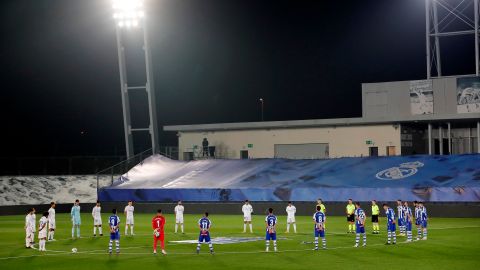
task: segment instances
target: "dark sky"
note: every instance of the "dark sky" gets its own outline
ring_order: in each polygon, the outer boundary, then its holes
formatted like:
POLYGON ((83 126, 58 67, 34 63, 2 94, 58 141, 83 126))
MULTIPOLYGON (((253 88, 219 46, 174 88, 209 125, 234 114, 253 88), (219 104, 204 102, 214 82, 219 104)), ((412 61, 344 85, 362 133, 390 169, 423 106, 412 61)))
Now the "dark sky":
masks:
MULTIPOLYGON (((147 4, 152 46, 159 125, 192 124, 223 122, 256 121, 260 119, 259 97, 265 98, 265 120, 286 120, 361 116, 361 82, 425 79, 425 19, 424 0, 354 0, 348 1, 326 0, 149 0, 147 4)), ((123 127, 114 23, 109 0, 3 0, 0 4, 0 49, 2 156, 43 156, 120 154, 124 151, 123 127)), ((445 42, 442 48, 456 52, 443 58, 445 74, 473 73, 473 47, 467 38, 458 38, 460 42, 445 42)), ((132 94, 133 118, 140 124, 147 108, 136 106, 134 101, 143 97, 132 94)), ((176 135, 161 133, 160 145, 176 145, 176 135)), ((129 70, 137 71, 142 65, 133 52, 129 52, 129 70)), ((146 149, 148 143, 138 139, 135 144, 138 149, 146 149)), ((127 42, 134 42, 138 37, 133 30, 127 42)))

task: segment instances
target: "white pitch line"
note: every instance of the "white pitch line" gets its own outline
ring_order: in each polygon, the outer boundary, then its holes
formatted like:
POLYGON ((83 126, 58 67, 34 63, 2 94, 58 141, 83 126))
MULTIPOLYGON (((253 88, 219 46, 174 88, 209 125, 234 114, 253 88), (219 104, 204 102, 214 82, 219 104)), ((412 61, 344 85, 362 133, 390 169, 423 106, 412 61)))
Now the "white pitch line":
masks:
MULTIPOLYGON (((0 260, 16 259, 33 257, 46 256, 71 255, 79 254, 100 255, 104 255, 108 254, 103 250, 81 251, 83 252, 72 253, 68 251, 60 251, 48 250, 48 252, 57 252, 53 254, 46 254, 48 253, 33 255, 16 256, 4 257, 0 257, 0 260)), ((312 249, 301 249, 297 250, 281 250, 276 252, 254 251, 247 251, 225 252, 217 252, 214 254, 241 254, 276 253, 293 252, 297 252, 312 251, 312 249)), ((480 226, 464 226, 460 227, 451 227, 429 228, 429 230, 461 229, 474 228, 480 228, 480 226)), ((185 252, 183 253, 170 253, 166 256, 185 255, 197 255, 193 252, 185 252)), ((154 253, 143 253, 120 253, 119 256, 124 255, 151 255, 154 253)), ((356 248, 352 246, 345 246, 341 247, 326 248, 328 250, 356 248)), ((139 246, 137 247, 130 247, 122 248, 123 250, 128 249, 145 248, 150 246, 139 246)), ((374 244, 370 245, 367 245, 367 247, 378 246, 382 246, 385 244, 374 244)), ((400 242, 396 244, 411 244, 408 242, 400 242)), ((67 240, 71 240, 71 238, 64 239, 58 239, 57 241, 67 240)), ((334 232, 329 234, 347 234, 343 233, 334 232)), ((210 255, 209 253, 202 253, 199 255, 205 254, 210 255)), ((177 245, 179 244, 171 244, 168 246, 177 245)), ((93 237, 82 237, 85 238, 95 238, 93 237)), ((32 249, 36 249, 33 245, 32 249)))

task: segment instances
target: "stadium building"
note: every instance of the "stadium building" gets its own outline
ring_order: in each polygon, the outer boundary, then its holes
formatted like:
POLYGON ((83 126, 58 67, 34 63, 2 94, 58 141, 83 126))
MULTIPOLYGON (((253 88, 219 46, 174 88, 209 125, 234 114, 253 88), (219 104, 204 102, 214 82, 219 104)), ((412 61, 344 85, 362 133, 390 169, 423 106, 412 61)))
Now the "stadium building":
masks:
POLYGON ((362 83, 362 117, 352 118, 254 122, 165 126, 163 130, 177 132, 179 149, 179 159, 188 160, 211 157, 234 159, 263 158, 319 159, 328 158, 373 156, 387 156, 421 154, 440 155, 474 153, 480 153, 480 77, 458 76, 425 80, 372 83, 362 83), (209 143, 209 155, 203 152, 202 142, 205 137, 209 143))

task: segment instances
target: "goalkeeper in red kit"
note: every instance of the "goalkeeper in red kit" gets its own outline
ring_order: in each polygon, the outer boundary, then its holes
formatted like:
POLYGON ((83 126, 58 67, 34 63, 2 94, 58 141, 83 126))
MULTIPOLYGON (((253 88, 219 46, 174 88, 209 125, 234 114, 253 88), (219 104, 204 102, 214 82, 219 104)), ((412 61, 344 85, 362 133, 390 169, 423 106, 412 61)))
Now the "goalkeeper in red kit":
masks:
POLYGON ((165 218, 162 213, 162 209, 158 209, 160 210, 157 210, 156 216, 153 217, 152 222, 154 242, 153 245, 154 254, 157 254, 157 242, 160 241, 160 245, 162 250, 162 254, 166 254, 165 250, 164 239, 164 232, 165 218))

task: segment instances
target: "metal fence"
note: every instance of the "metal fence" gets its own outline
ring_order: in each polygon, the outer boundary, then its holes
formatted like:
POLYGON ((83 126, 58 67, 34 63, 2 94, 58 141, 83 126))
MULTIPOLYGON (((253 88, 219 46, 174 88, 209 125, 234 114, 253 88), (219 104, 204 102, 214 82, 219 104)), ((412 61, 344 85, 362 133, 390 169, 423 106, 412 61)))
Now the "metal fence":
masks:
MULTIPOLYGON (((125 174, 132 168, 143 161, 143 160, 152 155, 152 149, 148 149, 130 158, 113 165, 96 173, 97 183, 97 190, 101 188, 109 186, 113 184, 113 182, 121 176, 125 174)), ((178 158, 178 147, 161 147, 160 149, 166 152, 159 152, 155 154, 160 154, 169 158, 177 160, 178 158)))
MULTIPOLYGON (((126 160, 126 156, 122 155, 107 155, 103 156, 77 156, 43 157, 0 157, 0 175, 20 176, 37 175, 93 175, 105 170, 105 168, 110 168, 115 165, 122 163, 126 160)), ((167 157, 174 159, 178 159, 178 147, 174 146, 164 146, 160 148, 160 152, 167 157)), ((151 148, 135 156, 139 158, 145 158, 152 154, 151 148)), ((139 163, 142 160, 134 159, 131 161, 139 163)))
POLYGON ((94 174, 98 171, 104 168, 125 160, 125 156, 120 155, 116 156, 81 156, 59 157, 0 157, 0 165, 1 163, 0 175, 69 175, 90 174, 94 174))

